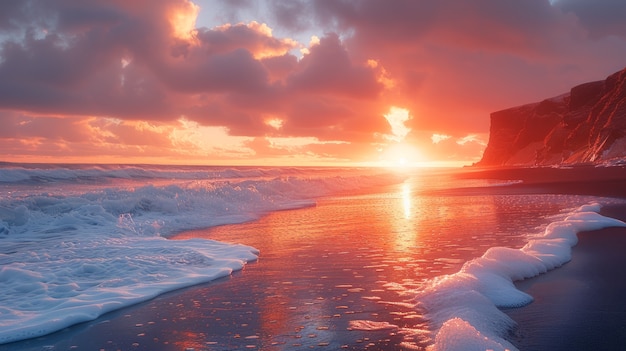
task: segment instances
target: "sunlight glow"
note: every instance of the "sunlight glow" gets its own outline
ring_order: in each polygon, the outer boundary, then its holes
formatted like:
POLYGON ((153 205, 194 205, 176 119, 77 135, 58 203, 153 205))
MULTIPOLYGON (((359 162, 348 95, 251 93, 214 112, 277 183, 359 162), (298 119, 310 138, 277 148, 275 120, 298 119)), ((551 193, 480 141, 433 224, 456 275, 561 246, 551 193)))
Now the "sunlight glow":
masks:
POLYGON ((417 148, 411 145, 404 143, 399 143, 397 144, 393 144, 387 147, 382 153, 381 158, 382 166, 388 167, 399 168, 415 167, 420 165, 420 163, 424 161, 423 157, 417 148))
POLYGON ((451 137, 450 135, 442 134, 436 134, 438 133, 432 134, 431 139, 431 140, 433 144, 438 144, 443 141, 450 139, 451 137))
POLYGON ((395 249, 405 252, 411 252, 418 244, 418 236, 420 232, 418 227, 420 220, 419 216, 414 215, 420 211, 419 207, 420 205, 419 201, 415 203, 415 198, 412 197, 412 185, 411 180, 399 185, 396 201, 393 207, 394 213, 391 223, 393 229, 395 249))
POLYGON ((205 156, 218 154, 222 157, 239 158, 247 156, 254 155, 254 151, 245 145, 252 141, 253 137, 239 137, 229 135, 228 129, 224 127, 208 126, 204 126, 194 121, 188 120, 182 117, 178 121, 179 125, 170 130, 169 135, 172 145, 180 149, 187 150, 188 155, 201 155, 205 156))
POLYGON ((405 182, 402 186, 402 196, 404 212, 404 218, 406 219, 410 219, 411 217, 411 188, 409 184, 405 182))
POLYGON ((475 134, 471 134, 457 140, 456 143, 459 145, 464 145, 470 142, 475 142, 481 145, 487 146, 486 145, 488 144, 486 142, 482 140, 475 134))
POLYGON ((314 35, 312 35, 309 43, 309 47, 312 47, 320 44, 320 38, 318 36, 314 35))
POLYGON ((284 149, 289 150, 293 150, 304 147, 310 145, 337 144, 345 144, 348 142, 338 141, 321 141, 315 137, 265 137, 272 147, 284 149))
POLYGON ((265 23, 260 23, 256 21, 251 21, 247 26, 252 29, 262 34, 267 37, 271 37, 273 36, 273 32, 271 28, 265 23))
POLYGON ((267 120, 265 120, 265 124, 277 130, 280 130, 282 127, 285 121, 279 118, 271 118, 267 120))
POLYGON ((388 135, 384 136, 389 140, 399 142, 403 141, 406 136, 411 130, 411 128, 406 127, 405 122, 411 119, 410 115, 409 110, 393 106, 388 113, 384 116, 387 121, 391 127, 392 135, 388 135))
POLYGON ((302 47, 300 50, 301 57, 310 54, 310 48, 320 44, 320 39, 318 36, 314 35, 312 35, 310 39, 309 46, 307 47, 302 47))
POLYGON ((196 25, 196 21, 200 8, 199 6, 190 1, 186 1, 183 6, 173 8, 168 12, 168 17, 173 33, 174 37, 181 39, 188 40, 192 39, 196 25))

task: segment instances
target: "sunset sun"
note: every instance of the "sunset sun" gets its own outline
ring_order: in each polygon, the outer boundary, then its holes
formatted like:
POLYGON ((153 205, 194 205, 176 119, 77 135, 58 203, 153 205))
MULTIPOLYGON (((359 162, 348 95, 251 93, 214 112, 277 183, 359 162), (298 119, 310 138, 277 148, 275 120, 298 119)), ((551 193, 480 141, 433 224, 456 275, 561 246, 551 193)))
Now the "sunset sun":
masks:
POLYGON ((425 160, 420 151, 415 146, 405 143, 397 143, 389 146, 383 151, 380 160, 383 166, 400 168, 422 166, 425 160))
POLYGON ((429 1, 349 0, 87 0, 0 0, 0 351, 11 350, 309 350, 542 350, 623 349, 626 281, 621 278, 626 256, 626 0, 429 1))

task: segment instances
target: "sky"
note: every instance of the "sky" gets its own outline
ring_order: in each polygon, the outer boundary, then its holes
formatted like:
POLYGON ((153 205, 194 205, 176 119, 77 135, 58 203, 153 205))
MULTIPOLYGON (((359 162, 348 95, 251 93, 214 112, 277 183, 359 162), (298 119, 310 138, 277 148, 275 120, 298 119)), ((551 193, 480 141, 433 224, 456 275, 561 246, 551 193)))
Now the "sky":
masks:
POLYGON ((0 4, 0 162, 197 164, 212 165, 442 165, 468 165, 479 160, 487 144, 491 112, 567 93, 574 85, 606 78, 626 65, 626 0, 393 0, 133 0, 2 0, 0 4))

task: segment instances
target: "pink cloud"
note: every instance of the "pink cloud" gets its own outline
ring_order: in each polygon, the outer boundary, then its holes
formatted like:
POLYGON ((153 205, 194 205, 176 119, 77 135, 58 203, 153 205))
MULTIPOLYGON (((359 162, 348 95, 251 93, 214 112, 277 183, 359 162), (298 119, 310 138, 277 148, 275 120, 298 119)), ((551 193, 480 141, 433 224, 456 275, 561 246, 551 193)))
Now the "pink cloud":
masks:
POLYGON ((321 39, 319 44, 313 46, 310 50, 310 54, 303 57, 295 71, 288 80, 288 87, 294 90, 326 95, 336 95, 336 94, 358 98, 375 98, 382 88, 375 78, 373 70, 365 65, 365 61, 362 65, 355 64, 344 47, 336 34, 330 34, 321 39))
MULTIPOLYGON (((188 0, 126 1, 91 0, 82 2, 33 0, 0 3, 0 117, 3 127, 0 133, 4 153, 19 151, 5 141, 36 140, 56 153, 95 154, 105 146, 90 143, 90 128, 100 128, 107 151, 119 144, 113 153, 123 154, 124 144, 138 156, 153 143, 152 157, 179 155, 166 132, 136 128, 138 120, 173 129, 182 117, 204 126, 224 127, 233 136, 250 137, 249 147, 258 151, 256 156, 278 156, 286 151, 273 149, 264 144, 265 137, 316 138, 320 143, 308 145, 303 150, 322 157, 361 158, 381 142, 380 135, 392 133, 384 116, 392 106, 408 109, 412 117, 405 125, 412 130, 405 138, 436 157, 477 157, 482 152, 480 143, 457 144, 453 141, 471 134, 482 135, 488 131, 489 112, 557 95, 582 82, 601 79, 626 65, 626 27, 623 20, 626 8, 621 2, 602 0, 591 3, 578 0, 535 0, 423 1, 345 0, 237 2, 222 3, 214 10, 224 15, 226 20, 213 26, 193 26, 198 7, 188 0), (315 32, 322 39, 302 56, 295 51, 304 46, 283 33, 315 32), (435 133, 453 136, 435 146, 429 138, 435 133), (262 18, 240 22, 242 10, 248 15, 257 10, 262 18), (267 120, 281 120, 280 128, 267 124, 267 120), (106 124, 113 118, 123 123, 106 124)), ((45 153, 43 146, 30 151, 45 153)))

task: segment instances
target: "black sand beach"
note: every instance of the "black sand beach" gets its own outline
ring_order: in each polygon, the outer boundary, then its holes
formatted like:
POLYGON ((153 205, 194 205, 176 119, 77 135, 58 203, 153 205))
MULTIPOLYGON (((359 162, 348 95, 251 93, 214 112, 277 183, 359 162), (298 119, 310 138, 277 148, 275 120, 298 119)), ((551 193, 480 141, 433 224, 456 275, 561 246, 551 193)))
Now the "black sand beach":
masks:
MULTIPOLYGON (((509 338, 519 350, 550 351, 569 350, 620 350, 626 348, 626 281, 623 270, 626 265, 626 228, 608 228, 602 230, 578 233, 579 242, 572 250, 572 260, 561 267, 542 275, 516 283, 517 288, 534 296, 534 302, 527 306, 506 311, 519 325, 509 338)), ((579 166, 572 168, 474 169, 460 175, 469 178, 475 177, 514 180, 522 180, 524 182, 500 189, 496 188, 489 191, 496 192, 579 194, 612 197, 626 199, 626 167, 607 167, 579 166)), ((626 205, 611 205, 603 208, 600 214, 626 221, 626 205)), ((468 188, 466 192, 477 191, 468 188)))
MULTIPOLYGON (((561 267, 540 276, 517 283, 518 288, 532 295, 536 301, 522 308, 506 311, 519 325, 510 339, 520 350, 553 350, 622 350, 626 344, 626 281, 623 270, 626 265, 626 228, 608 228, 603 230, 579 233, 579 243, 572 249, 572 260, 561 267)), ((607 206, 602 210, 602 214, 610 217, 626 220, 626 206, 607 206)))
MULTIPOLYGON (((232 240, 261 248, 261 259, 231 277, 164 295, 145 303, 108 314, 92 322, 82 324, 51 335, 14 344, 0 345, 0 351, 25 350, 143 350, 180 351, 256 349, 263 350, 347 349, 352 350, 403 350, 401 328, 412 328, 425 321, 411 306, 397 303, 408 299, 397 295, 401 286, 419 286, 422 272, 445 274, 457 272, 463 262, 453 253, 462 251, 478 257, 488 248, 473 239, 466 243, 457 240, 458 236, 443 238, 424 222, 402 221, 408 208, 416 214, 429 209, 418 203, 406 203, 401 187, 397 195, 378 201, 376 205, 364 196, 348 203, 332 199, 312 208, 274 213, 256 222, 186 233, 178 238, 203 236, 217 240, 232 240), (351 322, 361 320, 379 321, 390 325, 375 331, 353 329, 351 322), (435 246, 450 252, 444 261, 429 258, 427 248, 435 246), (415 246, 415 235, 420 235, 421 246, 415 246)), ((620 268, 626 266, 626 229, 607 229, 579 235, 580 243, 574 248, 572 261, 546 274, 518 283, 519 287, 533 296, 536 301, 525 307, 506 311, 519 325, 509 338, 521 350, 621 350, 626 304, 622 298, 626 291, 620 268)), ((515 194, 556 193, 624 196, 622 176, 593 176, 593 170, 586 169, 573 180, 544 179, 537 172, 523 184, 487 189, 492 192, 515 194)), ((451 206, 452 219, 464 224, 465 233, 475 230, 478 237, 497 232, 497 227, 520 219, 520 215, 504 207, 493 223, 477 217, 477 212, 451 206)), ((608 216, 626 220, 626 206, 612 206, 602 210, 608 216)), ((506 236, 510 247, 522 247, 525 233, 518 233, 519 237, 506 236)), ((477 189, 457 190, 458 195, 466 195, 477 189)), ((417 345, 424 346, 428 341, 415 340, 417 345)))
MULTIPOLYGON (((626 283, 623 271, 626 266, 626 228, 608 228, 602 230, 578 233, 579 242, 572 250, 572 260, 564 265, 545 274, 515 283, 518 288, 534 297, 534 302, 527 306, 506 311, 519 325, 509 338, 512 343, 521 350, 543 351, 578 350, 620 350, 626 348, 626 283)), ((569 168, 471 168, 459 174, 460 179, 497 179, 523 182, 501 187, 455 189, 454 192, 469 195, 481 193, 502 194, 573 194, 611 197, 621 199, 626 199, 626 167, 607 167, 580 166, 569 168)), ((626 205, 611 205, 603 208, 600 214, 626 221, 626 205)))
POLYGON ((544 193, 567 194, 589 195, 626 198, 626 166, 600 167, 589 165, 582 165, 565 168, 542 167, 530 168, 468 168, 458 173, 458 178, 473 179, 495 179, 520 181, 522 182, 505 187, 483 188, 466 189, 467 192, 486 191, 492 193, 523 194, 544 193))

